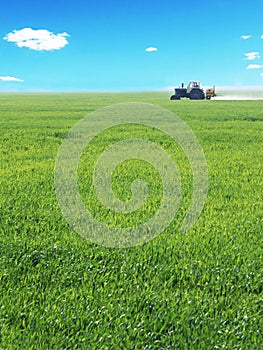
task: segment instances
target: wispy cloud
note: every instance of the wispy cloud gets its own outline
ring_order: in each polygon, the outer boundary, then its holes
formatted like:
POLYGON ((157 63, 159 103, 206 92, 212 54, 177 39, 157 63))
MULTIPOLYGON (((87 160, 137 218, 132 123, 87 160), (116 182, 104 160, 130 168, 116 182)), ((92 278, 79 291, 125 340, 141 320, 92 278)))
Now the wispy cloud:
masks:
POLYGON ((13 42, 19 47, 25 47, 34 50, 39 51, 43 51, 58 50, 62 48, 69 43, 66 38, 70 36, 66 32, 57 34, 55 34, 45 29, 39 29, 35 30, 30 28, 24 28, 20 30, 16 30, 6 35, 3 39, 9 42, 13 42))
POLYGON ((158 48, 154 47, 149 47, 144 50, 147 52, 153 52, 158 51, 158 48))
POLYGON ((248 52, 250 53, 245 53, 246 58, 244 59, 249 60, 254 60, 261 57, 259 52, 248 52))
POLYGON ((20 79, 15 77, 9 76, 0 76, 0 81, 15 82, 22 82, 24 81, 20 79))
POLYGON ((248 69, 258 69, 263 68, 263 65, 255 64, 250 64, 245 68, 248 69))
POLYGON ((252 35, 241 35, 241 38, 245 40, 246 40, 252 37, 252 35))

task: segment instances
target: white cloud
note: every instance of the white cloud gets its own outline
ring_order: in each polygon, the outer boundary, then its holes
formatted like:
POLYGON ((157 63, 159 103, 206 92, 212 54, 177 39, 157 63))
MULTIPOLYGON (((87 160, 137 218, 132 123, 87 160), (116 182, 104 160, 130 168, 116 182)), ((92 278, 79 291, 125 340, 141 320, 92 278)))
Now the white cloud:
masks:
POLYGON ((3 39, 9 42, 13 42, 19 47, 26 47, 33 50, 42 51, 58 50, 62 48, 68 44, 66 37, 70 36, 66 33, 55 34, 45 29, 40 29, 36 30, 29 28, 24 28, 20 30, 16 30, 6 35, 3 39))
POLYGON ((263 68, 263 65, 255 64, 249 64, 247 67, 247 69, 258 69, 263 68))
POLYGON ((262 73, 259 75, 263 77, 263 73, 262 73))
POLYGON ((263 35, 261 35, 261 39, 263 39, 263 35))
POLYGON ((246 59, 247 60, 253 60, 261 57, 259 53, 260 52, 248 52, 250 53, 245 53, 246 59))
POLYGON ((158 51, 158 48, 154 47, 149 47, 144 50, 147 52, 153 52, 158 51))
POLYGON ((252 35, 242 35, 241 38, 245 40, 246 40, 252 37, 252 35))
POLYGON ((18 82, 22 82, 24 81, 20 79, 15 77, 9 76, 0 76, 0 81, 6 81, 11 82, 9 81, 18 82))

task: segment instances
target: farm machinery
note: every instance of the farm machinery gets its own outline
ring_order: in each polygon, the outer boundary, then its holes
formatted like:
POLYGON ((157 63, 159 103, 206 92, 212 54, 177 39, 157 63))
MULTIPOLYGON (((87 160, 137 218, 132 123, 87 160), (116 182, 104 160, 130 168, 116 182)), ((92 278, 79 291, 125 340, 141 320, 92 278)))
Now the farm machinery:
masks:
POLYGON ((206 89, 206 91, 201 87, 201 83, 197 81, 193 81, 188 84, 187 88, 184 87, 184 83, 180 88, 175 88, 175 94, 170 97, 170 100, 179 100, 182 98, 188 98, 192 100, 203 100, 205 99, 210 100, 212 96, 213 98, 215 95, 215 87, 206 89))

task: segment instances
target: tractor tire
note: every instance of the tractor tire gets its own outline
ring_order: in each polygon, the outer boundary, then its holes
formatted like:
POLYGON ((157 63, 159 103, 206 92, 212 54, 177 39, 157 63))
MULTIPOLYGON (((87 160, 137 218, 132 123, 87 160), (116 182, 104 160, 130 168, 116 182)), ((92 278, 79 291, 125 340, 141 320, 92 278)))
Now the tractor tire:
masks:
POLYGON ((175 95, 172 95, 170 98, 170 100, 178 100, 181 98, 175 95))
POLYGON ((199 89, 194 89, 190 91, 189 98, 192 100, 203 100, 205 99, 205 95, 203 91, 199 89))

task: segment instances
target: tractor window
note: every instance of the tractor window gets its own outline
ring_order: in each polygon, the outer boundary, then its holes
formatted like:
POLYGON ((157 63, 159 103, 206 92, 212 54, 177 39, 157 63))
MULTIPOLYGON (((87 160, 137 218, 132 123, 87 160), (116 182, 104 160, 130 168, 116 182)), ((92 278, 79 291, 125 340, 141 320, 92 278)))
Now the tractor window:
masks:
POLYGON ((192 87, 196 88, 200 88, 201 86, 200 82, 195 82, 197 81, 193 82, 192 83, 192 87))

